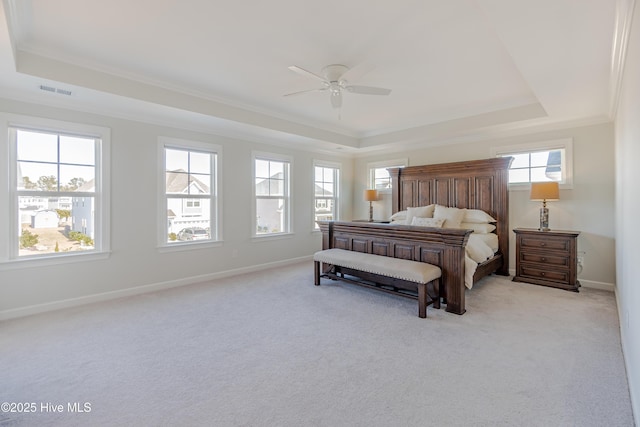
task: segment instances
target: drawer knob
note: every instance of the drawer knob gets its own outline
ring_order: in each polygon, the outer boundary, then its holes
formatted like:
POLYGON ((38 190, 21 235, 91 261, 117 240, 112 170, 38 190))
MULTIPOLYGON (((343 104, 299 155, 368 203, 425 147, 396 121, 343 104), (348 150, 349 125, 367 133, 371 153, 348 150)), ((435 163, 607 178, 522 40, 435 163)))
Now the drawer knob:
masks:
POLYGON ((546 273, 545 272, 541 272, 541 276, 545 276, 546 273))
POLYGON ((543 247, 547 244, 545 242, 541 242, 540 245, 541 246, 543 247))
POLYGON ((547 258, 543 257, 542 256, 541 261, 545 262, 547 260, 545 259, 547 258))

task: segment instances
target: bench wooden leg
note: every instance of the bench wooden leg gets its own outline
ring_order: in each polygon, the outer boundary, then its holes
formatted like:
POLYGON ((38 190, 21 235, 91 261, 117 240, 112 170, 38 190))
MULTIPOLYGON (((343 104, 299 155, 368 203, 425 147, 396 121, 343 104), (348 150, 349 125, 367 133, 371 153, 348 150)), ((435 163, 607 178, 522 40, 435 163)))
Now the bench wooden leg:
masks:
POLYGON ((440 309, 441 308, 440 303, 441 305, 440 285, 440 278, 438 278, 433 281, 434 291, 436 296, 433 303, 433 307, 436 309, 440 309))
POLYGON ((318 261, 314 261, 314 284, 317 286, 321 285, 320 284, 320 262, 318 261))
POLYGON ((427 284, 421 283, 418 286, 418 292, 419 314, 419 318, 427 318, 426 310, 427 312, 427 284))

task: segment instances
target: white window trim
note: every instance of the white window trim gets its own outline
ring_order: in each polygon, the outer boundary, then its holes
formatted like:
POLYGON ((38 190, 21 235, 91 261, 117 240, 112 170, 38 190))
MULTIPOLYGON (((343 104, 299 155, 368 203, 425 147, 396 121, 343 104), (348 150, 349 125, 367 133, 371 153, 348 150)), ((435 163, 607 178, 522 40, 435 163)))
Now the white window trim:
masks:
POLYGON ((251 221, 251 236, 252 240, 257 241, 272 239, 280 239, 294 234, 294 228, 292 211, 293 207, 293 166, 293 157, 286 155, 260 151, 252 151, 251 160, 251 168, 252 172, 251 179, 252 210, 251 221), (285 220, 288 225, 288 230, 279 233, 257 234, 256 229, 255 219, 257 215, 255 179, 256 175, 255 164, 257 159, 270 161, 285 162, 289 163, 288 178, 288 193, 284 197, 287 208, 286 211, 287 215, 285 220))
POLYGON ((0 113, 0 144, 7 148, 0 150, 0 165, 8 165, 7 174, 0 174, 0 204, 10 209, 0 209, 0 241, 4 240, 6 244, 0 246, 0 265, 4 268, 26 267, 65 263, 82 262, 90 260, 108 258, 111 249, 110 242, 110 156, 111 132, 109 128, 50 119, 6 113, 0 113), (64 134, 73 134, 96 138, 95 179, 96 188, 95 193, 96 206, 95 213, 95 245, 93 251, 35 255, 31 257, 18 257, 17 249, 19 237, 9 225, 18 222, 17 214, 16 179, 17 175, 16 164, 17 148, 9 139, 9 128, 18 128, 64 134))
MULTIPOLYGON (((546 150, 561 149, 565 149, 565 156, 563 168, 564 179, 558 183, 561 189, 573 189, 573 138, 562 138, 562 139, 534 142, 507 146, 491 147, 490 152, 492 157, 497 157, 512 154, 522 154, 546 150)), ((530 183, 514 183, 509 185, 509 190, 515 190, 519 191, 530 190, 530 183)))
MULTIPOLYGON (((399 158, 401 159, 396 159, 373 162, 367 164, 367 178, 368 188, 373 189, 375 188, 375 182, 374 169, 377 169, 389 167, 406 167, 409 165, 408 158, 399 158)), ((377 191, 380 194, 390 194, 392 189, 382 189, 377 191)))
POLYGON ((340 201, 340 192, 342 169, 342 164, 340 163, 320 160, 313 160, 312 177, 311 176, 312 183, 312 222, 311 227, 313 232, 320 232, 320 228, 316 228, 315 217, 315 204, 316 200, 315 193, 315 167, 321 167, 338 169, 338 181, 335 185, 336 192, 335 199, 335 220, 340 220, 341 216, 340 201))
POLYGON ((222 194, 220 190, 222 186, 222 145, 198 141, 181 139, 162 136, 158 138, 157 161, 158 177, 157 186, 158 190, 157 205, 157 252, 171 252, 222 246, 223 241, 222 194), (211 199, 215 198, 216 203, 210 202, 212 216, 216 219, 217 240, 167 243, 166 224, 166 197, 165 148, 173 148, 197 151, 202 151, 216 154, 214 185, 211 189, 211 199))

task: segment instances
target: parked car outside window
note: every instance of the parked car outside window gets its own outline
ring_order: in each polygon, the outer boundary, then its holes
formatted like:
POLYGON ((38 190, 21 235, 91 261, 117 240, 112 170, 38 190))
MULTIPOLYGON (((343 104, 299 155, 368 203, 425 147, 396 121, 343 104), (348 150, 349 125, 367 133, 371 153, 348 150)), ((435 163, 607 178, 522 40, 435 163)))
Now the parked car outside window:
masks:
POLYGON ((209 239, 209 233, 203 228, 193 227, 183 229, 178 233, 177 238, 178 240, 185 241, 202 240, 209 239))

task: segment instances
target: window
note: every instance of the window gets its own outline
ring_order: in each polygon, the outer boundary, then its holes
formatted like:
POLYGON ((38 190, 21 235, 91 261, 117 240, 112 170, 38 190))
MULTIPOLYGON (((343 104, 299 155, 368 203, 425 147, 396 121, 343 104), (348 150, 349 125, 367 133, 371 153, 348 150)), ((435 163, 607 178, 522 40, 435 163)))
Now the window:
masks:
POLYGON ((371 163, 368 165, 369 175, 369 188, 376 189, 381 192, 386 192, 390 191, 392 187, 391 178, 387 169, 388 168, 406 167, 408 163, 407 159, 398 159, 394 160, 371 163))
POLYGON ((253 236, 262 236, 282 234, 291 232, 290 219, 290 167, 291 161, 288 157, 262 153, 254 153, 253 157, 254 163, 254 206, 255 220, 253 231, 253 236))
POLYGON ((0 260, 11 260, 50 259, 54 257, 70 259, 75 255, 89 255, 109 251, 108 230, 109 200, 105 175, 108 168, 109 129, 35 118, 12 116, 6 121, 8 136, 9 194, 2 194, 10 208, 4 224, 8 224, 6 230, 8 244, 1 249, 0 260))
POLYGON ((218 216, 219 200, 217 193, 219 153, 222 151, 218 145, 162 138, 160 142, 162 195, 159 208, 160 213, 159 242, 162 247, 181 247, 198 244, 220 241, 218 216))
POLYGON ((518 146, 502 147, 492 150, 496 156, 504 157, 509 156, 514 158, 509 171, 509 180, 510 188, 529 188, 530 182, 557 181, 565 188, 570 188, 572 181, 572 139, 559 140, 518 146))
POLYGON ((338 220, 338 214, 339 178, 339 165, 316 162, 314 164, 314 228, 318 230, 317 220, 338 220))

